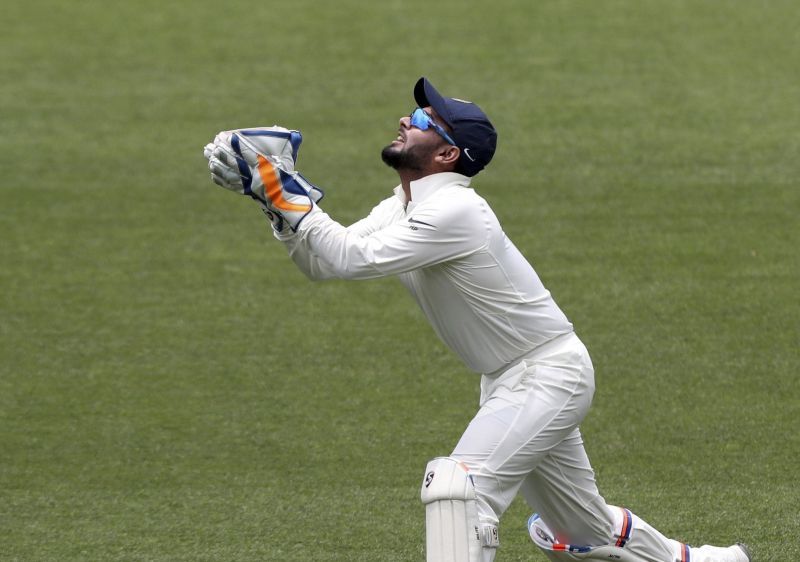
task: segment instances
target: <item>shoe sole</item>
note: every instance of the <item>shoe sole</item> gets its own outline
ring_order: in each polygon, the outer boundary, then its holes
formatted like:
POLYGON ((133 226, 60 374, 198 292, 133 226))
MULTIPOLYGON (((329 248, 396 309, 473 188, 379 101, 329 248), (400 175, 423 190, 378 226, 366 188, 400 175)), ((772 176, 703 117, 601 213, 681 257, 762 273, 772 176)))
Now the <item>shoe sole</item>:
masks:
POLYGON ((737 546, 740 548, 747 558, 748 562, 752 562, 752 558, 750 552, 750 551, 747 545, 743 543, 737 543, 737 546))

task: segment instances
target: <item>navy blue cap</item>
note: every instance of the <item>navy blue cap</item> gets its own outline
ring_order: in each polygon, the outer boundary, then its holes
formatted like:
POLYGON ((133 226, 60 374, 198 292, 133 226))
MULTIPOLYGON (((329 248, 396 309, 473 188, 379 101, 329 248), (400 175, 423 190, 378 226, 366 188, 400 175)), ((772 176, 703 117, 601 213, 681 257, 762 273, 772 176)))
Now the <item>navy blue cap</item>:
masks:
POLYGON ((452 136, 461 152, 455 171, 467 176, 474 176, 484 168, 491 160, 496 149, 497 133, 485 113, 474 103, 460 99, 443 97, 426 78, 422 77, 417 82, 414 88, 414 97, 417 104, 421 107, 429 106, 452 128, 452 136))

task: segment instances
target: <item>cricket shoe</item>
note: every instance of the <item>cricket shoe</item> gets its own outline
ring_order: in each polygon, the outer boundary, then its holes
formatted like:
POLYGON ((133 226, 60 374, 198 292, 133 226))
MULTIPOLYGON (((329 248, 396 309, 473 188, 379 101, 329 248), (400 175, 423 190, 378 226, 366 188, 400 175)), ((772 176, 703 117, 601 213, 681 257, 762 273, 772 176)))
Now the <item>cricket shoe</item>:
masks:
POLYGON ((706 546, 691 549, 691 562, 752 562, 752 560, 748 547, 740 542, 736 544, 725 548, 720 547, 706 546))
POLYGON ((744 562, 746 558, 746 562, 752 562, 752 557, 750 553, 749 549, 746 544, 741 543, 737 543, 734 547, 738 548, 743 552, 744 556, 745 557, 740 559, 744 562))

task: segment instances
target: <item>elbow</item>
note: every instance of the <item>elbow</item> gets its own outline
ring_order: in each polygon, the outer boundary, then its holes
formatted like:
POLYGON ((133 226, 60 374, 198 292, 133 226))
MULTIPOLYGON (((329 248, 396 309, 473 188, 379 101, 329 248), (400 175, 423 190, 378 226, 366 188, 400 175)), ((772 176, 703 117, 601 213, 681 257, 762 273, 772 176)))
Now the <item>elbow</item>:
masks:
POLYGON ((360 280, 376 278, 385 276, 379 271, 371 267, 355 267, 351 266, 337 267, 335 271, 335 275, 338 279, 347 280, 360 280))
POLYGON ((331 274, 321 270, 314 268, 309 269, 305 268, 299 268, 304 275, 309 280, 313 282, 317 282, 326 280, 336 277, 331 274))
POLYGON ((334 276, 317 274, 317 275, 309 273, 305 273, 306 278, 312 282, 319 282, 331 279, 334 278, 332 277, 334 276))

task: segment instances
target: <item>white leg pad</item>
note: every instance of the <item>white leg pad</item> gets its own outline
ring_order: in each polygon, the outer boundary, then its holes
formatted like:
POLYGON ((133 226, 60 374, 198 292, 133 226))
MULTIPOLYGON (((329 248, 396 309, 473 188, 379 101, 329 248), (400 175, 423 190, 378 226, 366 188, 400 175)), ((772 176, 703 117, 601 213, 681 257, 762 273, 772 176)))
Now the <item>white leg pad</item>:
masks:
POLYGON ((440 457, 428 462, 421 490, 421 499, 426 508, 426 544, 427 562, 489 562, 494 558, 495 550, 499 545, 497 526, 481 524, 477 511, 477 504, 473 480, 466 465, 456 459, 448 457, 440 457))
POLYGON ((533 541, 547 556, 550 560, 560 562, 586 561, 627 562, 648 562, 648 560, 640 557, 627 549, 611 545, 601 546, 578 546, 561 543, 556 540, 548 527, 538 516, 534 515, 528 521, 529 532, 533 541))

